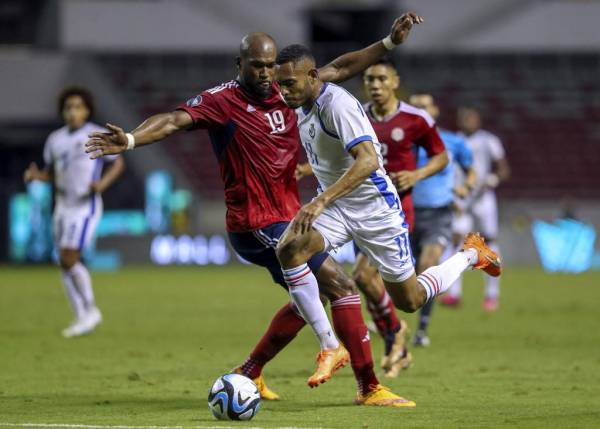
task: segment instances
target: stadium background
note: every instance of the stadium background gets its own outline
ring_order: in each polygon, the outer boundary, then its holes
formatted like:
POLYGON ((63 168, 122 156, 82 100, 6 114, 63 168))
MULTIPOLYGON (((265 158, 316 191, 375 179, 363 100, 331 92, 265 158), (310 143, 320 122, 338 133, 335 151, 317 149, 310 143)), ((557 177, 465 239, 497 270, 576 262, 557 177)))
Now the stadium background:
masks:
MULTIPOLYGON (((234 59, 241 35, 263 29, 275 37, 280 46, 300 41, 314 48, 321 63, 340 53, 381 39, 400 11, 415 10, 426 20, 394 54, 403 82, 402 93, 432 92, 441 106, 441 125, 455 130, 455 109, 465 103, 481 108, 485 127, 502 138, 512 171, 511 179, 498 189, 501 226, 500 241, 507 267, 502 278, 501 308, 492 315, 481 311, 481 278, 475 273, 466 274, 464 304, 459 310, 435 309, 429 349, 412 349, 416 366, 384 384, 419 404, 408 413, 352 406, 355 383, 348 368, 317 390, 304 387, 314 361, 315 339, 307 329, 266 369, 267 382, 286 400, 265 405, 251 426, 399 428, 404 427, 599 427, 600 392, 598 311, 600 276, 595 232, 600 226, 600 73, 600 2, 589 0, 408 0, 404 1, 176 0, 1 0, 0 15, 0 426, 111 428, 202 427, 219 425, 205 409, 206 391, 215 378, 242 361, 286 297, 262 269, 240 265, 225 242, 222 187, 208 138, 201 132, 191 132, 125 155, 128 170, 104 196, 105 212, 94 254, 85 255, 93 270, 95 292, 105 320, 99 330, 85 339, 65 340, 59 334, 70 316, 60 283, 59 269, 51 264, 49 188, 38 183, 25 188, 21 174, 31 160, 41 164, 43 144, 49 132, 62 125, 56 110, 56 95, 65 84, 83 84, 95 92, 98 123, 110 121, 130 130, 149 114, 170 109, 199 91, 235 77, 234 59), (540 250, 548 269, 580 274, 547 273, 541 266, 540 250)), ((359 78, 344 85, 364 100, 359 78)), ((381 356, 382 342, 373 335, 372 344, 376 364, 381 356)), ((300 183, 304 200, 314 193, 314 182, 300 183)))
MULTIPOLYGON (((501 227, 500 242, 507 263, 532 265, 540 263, 530 229, 533 220, 551 221, 568 213, 585 222, 600 227, 600 79, 600 35, 596 30, 596 18, 600 16, 600 3, 593 1, 402 1, 302 2, 257 0, 249 3, 233 0, 211 1, 76 1, 32 1, 4 0, 0 9, 0 85, 2 96, 0 111, 1 197, 0 260, 32 261, 48 259, 50 246, 39 244, 35 229, 27 219, 30 208, 25 197, 13 204, 13 217, 9 216, 11 197, 26 190, 20 177, 31 160, 41 163, 42 146, 48 133, 61 125, 56 113, 56 95, 65 84, 80 83, 94 91, 98 106, 96 122, 112 121, 129 130, 150 114, 168 110, 202 90, 235 76, 233 60, 241 34, 260 28, 272 34, 281 46, 298 41, 313 46, 321 63, 346 50, 358 48, 385 35, 393 17, 401 10, 415 9, 426 17, 426 24, 415 30, 407 44, 393 54, 402 78, 403 94, 431 92, 441 105, 441 125, 454 130, 456 107, 466 104, 481 108, 485 127, 502 138, 513 175, 499 190, 501 227)), ((126 176, 104 195, 106 211, 121 210, 100 227, 97 268, 150 261, 153 239, 156 253, 155 261, 189 264, 212 262, 208 254, 217 253, 216 262, 227 260, 221 237, 224 231, 224 209, 218 169, 205 132, 192 132, 127 156, 126 176), (149 173, 162 170, 170 177, 154 176, 154 195, 145 194, 149 173)), ((300 183, 304 200, 314 192, 314 181, 300 183)), ((345 85, 364 100, 358 78, 345 85)), ((597 254, 591 264, 600 265, 597 254)))

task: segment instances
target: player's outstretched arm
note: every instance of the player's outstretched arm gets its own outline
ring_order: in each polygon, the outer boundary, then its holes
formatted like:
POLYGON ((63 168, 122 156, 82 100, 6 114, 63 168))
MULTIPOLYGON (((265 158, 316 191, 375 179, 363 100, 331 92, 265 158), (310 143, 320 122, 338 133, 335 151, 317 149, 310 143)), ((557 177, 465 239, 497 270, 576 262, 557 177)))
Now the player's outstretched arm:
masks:
POLYGON ((91 191, 98 193, 102 193, 112 185, 116 181, 119 176, 121 176, 125 169, 125 163, 123 157, 119 157, 113 161, 115 162, 110 163, 108 167, 103 175, 99 181, 92 183, 91 187, 91 191))
POLYGON ((370 66, 374 64, 397 46, 405 42, 413 26, 413 25, 423 23, 423 18, 415 13, 411 12, 402 15, 393 22, 390 33, 386 38, 358 51, 354 51, 344 54, 318 70, 320 79, 324 81, 338 82, 342 82, 362 72, 370 66))
POLYGON ((150 117, 130 133, 126 133, 122 128, 111 124, 105 124, 109 132, 105 133, 97 132, 90 134, 88 142, 86 144, 86 152, 90 154, 90 158, 94 159, 105 155, 118 154, 137 147, 153 143, 162 140, 175 132, 186 129, 192 126, 193 122, 191 116, 187 113, 181 110, 177 110, 172 112, 159 114, 150 117))
POLYGON ((296 233, 304 234, 309 231, 314 221, 324 210, 331 203, 355 190, 362 183, 375 171, 379 168, 379 161, 372 141, 365 141, 350 148, 350 153, 356 159, 351 167, 332 185, 326 190, 320 194, 309 203, 303 206, 297 214, 292 223, 291 229, 296 233))
POLYGON ((402 171, 394 173, 390 173, 390 177, 400 193, 408 190, 414 186, 417 182, 425 179, 437 173, 445 168, 449 161, 448 155, 446 149, 444 151, 430 157, 427 163, 422 167, 413 171, 402 171))

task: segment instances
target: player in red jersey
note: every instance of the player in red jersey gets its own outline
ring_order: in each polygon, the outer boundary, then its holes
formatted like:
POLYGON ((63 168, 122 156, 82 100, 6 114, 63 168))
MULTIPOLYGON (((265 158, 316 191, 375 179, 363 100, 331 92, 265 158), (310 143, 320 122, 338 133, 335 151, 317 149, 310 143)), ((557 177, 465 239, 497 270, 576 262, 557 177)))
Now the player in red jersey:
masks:
MULTIPOLYGON (((444 145, 436 129, 434 120, 424 111, 399 100, 396 95, 400 80, 395 68, 391 62, 382 60, 366 70, 363 77, 365 88, 371 100, 364 107, 379 141, 385 169, 396 186, 410 231, 414 225, 414 211, 411 194, 412 188, 416 182, 440 171, 448 164, 448 158, 444 145), (428 163, 420 169, 416 169, 416 156, 415 145, 424 147, 429 157, 428 163)), ((408 331, 406 322, 399 320, 395 312, 394 304, 387 292, 377 268, 369 264, 368 258, 361 252, 357 250, 357 259, 354 269, 354 278, 359 288, 367 298, 368 309, 385 344, 381 365, 387 376, 396 376, 401 368, 409 366, 411 357, 406 348, 405 340, 408 331)), ((310 173, 310 166, 305 164, 297 168, 297 179, 310 173)))
MULTIPOLYGON (((269 270, 276 282, 287 288, 274 249, 280 237, 300 206, 294 174, 299 152, 298 135, 295 112, 285 104, 273 79, 277 51, 274 39, 263 33, 253 33, 243 38, 237 63, 239 74, 237 79, 207 90, 192 98, 172 112, 152 116, 129 134, 118 127, 107 123, 110 133, 93 133, 86 149, 94 157, 117 153, 161 140, 178 131, 196 128, 208 129, 214 150, 220 164, 227 207, 226 223, 231 244, 242 257, 269 270)), ((268 330, 245 363, 238 370, 256 381, 265 399, 276 399, 277 395, 265 387, 261 374, 263 366, 291 341, 308 320, 320 341, 322 349, 318 356, 316 373, 308 379, 311 388, 329 379, 336 369, 348 362, 348 353, 331 332, 328 320, 324 323, 316 305, 294 308, 287 303, 273 319, 268 330)), ((366 398, 373 389, 380 389, 374 372, 367 332, 360 310, 360 302, 353 283, 325 252, 312 257, 308 264, 319 281, 320 290, 331 302, 333 320, 336 331, 349 351, 361 395, 366 398)), ((413 14, 405 14, 394 22, 390 35, 383 40, 361 50, 343 55, 318 71, 324 80, 341 81, 359 73, 406 39, 413 24, 421 22, 421 18, 413 14)), ((290 293, 297 304, 302 294, 311 295, 304 301, 313 303, 313 291, 291 289, 290 293)), ((392 401, 374 401, 366 405, 392 405, 392 401)))

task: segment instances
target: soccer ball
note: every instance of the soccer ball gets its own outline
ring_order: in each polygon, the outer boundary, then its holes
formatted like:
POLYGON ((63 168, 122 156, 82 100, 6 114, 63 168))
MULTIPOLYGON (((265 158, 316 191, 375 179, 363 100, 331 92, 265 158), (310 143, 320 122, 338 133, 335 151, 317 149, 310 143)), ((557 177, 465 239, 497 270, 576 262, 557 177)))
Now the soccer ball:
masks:
POLYGON ((227 374, 217 379, 209 391, 208 400, 208 406, 215 418, 222 420, 250 420, 256 415, 260 408, 260 394, 256 385, 251 379, 239 374, 227 374))

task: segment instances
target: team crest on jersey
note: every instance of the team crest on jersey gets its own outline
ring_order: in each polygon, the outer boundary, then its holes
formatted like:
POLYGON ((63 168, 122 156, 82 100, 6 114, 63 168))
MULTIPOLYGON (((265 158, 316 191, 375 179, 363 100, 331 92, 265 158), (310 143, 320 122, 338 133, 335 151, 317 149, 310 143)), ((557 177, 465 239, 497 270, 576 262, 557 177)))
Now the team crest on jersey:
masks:
POLYGON ((397 127, 393 129, 391 133, 391 138, 395 141, 397 142, 403 140, 405 135, 405 133, 403 129, 397 127))
POLYGON ((314 123, 311 123, 309 130, 309 134, 311 138, 314 138, 316 134, 315 126, 314 123))
POLYGON ((202 101, 202 96, 200 95, 198 95, 190 99, 186 102, 186 105, 189 107, 194 107, 200 105, 202 101))

